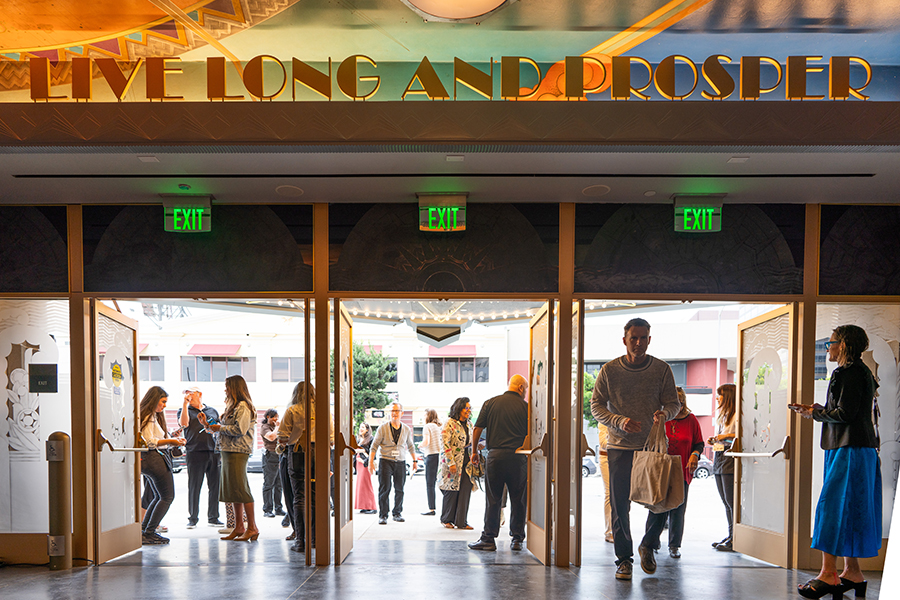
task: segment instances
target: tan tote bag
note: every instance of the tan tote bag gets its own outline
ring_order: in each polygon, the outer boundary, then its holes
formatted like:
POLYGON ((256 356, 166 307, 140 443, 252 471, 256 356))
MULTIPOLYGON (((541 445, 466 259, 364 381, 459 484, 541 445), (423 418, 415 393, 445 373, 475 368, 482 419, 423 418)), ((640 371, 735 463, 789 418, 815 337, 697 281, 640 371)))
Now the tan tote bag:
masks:
POLYGON ((668 442, 665 433, 665 423, 661 421, 653 424, 643 451, 635 451, 632 470, 630 500, 639 503, 655 513, 665 512, 679 506, 684 500, 683 478, 680 457, 667 454, 668 442))

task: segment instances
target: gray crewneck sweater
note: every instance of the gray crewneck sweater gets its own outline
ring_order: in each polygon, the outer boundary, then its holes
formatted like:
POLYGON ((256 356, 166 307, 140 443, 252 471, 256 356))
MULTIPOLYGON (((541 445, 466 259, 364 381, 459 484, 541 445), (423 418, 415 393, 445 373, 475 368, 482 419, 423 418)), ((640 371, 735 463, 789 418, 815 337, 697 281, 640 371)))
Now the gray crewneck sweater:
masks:
POLYGON ((591 410, 594 417, 608 428, 608 448, 630 450, 642 450, 653 422, 653 414, 658 410, 665 412, 669 421, 680 411, 672 370, 667 363, 649 355, 641 366, 635 367, 623 356, 604 365, 596 378, 591 401, 591 410), (641 422, 642 430, 637 433, 629 433, 622 430, 625 420, 630 418, 641 422))

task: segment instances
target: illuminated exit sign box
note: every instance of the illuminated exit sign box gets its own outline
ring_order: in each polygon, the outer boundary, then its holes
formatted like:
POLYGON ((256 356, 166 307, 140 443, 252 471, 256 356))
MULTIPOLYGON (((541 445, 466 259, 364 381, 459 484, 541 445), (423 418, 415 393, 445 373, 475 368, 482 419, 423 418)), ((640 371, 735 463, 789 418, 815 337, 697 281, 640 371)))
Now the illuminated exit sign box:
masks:
POLYGON ((212 219, 211 210, 211 196, 164 195, 164 228, 165 232, 188 233, 195 233, 210 232, 212 219))
POLYGON ((447 232, 464 231, 466 227, 466 194, 417 194, 419 202, 419 227, 420 231, 447 232))
POLYGON ((680 195, 675 197, 675 231, 686 233, 707 233, 720 232, 722 224, 722 209, 724 195, 718 195, 686 196, 680 195))

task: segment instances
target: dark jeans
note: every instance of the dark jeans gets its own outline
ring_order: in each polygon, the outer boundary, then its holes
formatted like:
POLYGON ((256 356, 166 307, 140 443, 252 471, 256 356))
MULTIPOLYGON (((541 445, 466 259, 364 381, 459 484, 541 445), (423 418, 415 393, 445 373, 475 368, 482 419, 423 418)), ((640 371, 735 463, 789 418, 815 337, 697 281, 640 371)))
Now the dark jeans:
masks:
POLYGON ((715 478, 718 492, 724 505, 728 524, 728 535, 726 542, 732 541, 733 537, 733 517, 734 495, 734 473, 729 474, 715 474, 715 478))
POLYGON ((219 453, 204 451, 188 451, 185 458, 188 477, 188 498, 189 524, 197 525, 199 517, 199 500, 204 477, 206 478, 208 493, 208 503, 207 518, 208 522, 217 522, 219 517, 220 458, 219 453))
POLYGON ((263 473, 264 477, 263 488, 263 512, 282 511, 281 497, 282 495, 281 483, 278 472, 279 468, 279 457, 277 453, 273 451, 265 451, 263 455, 263 473))
POLYGON ((379 501, 379 518, 387 518, 389 510, 389 496, 393 482, 394 492, 394 505, 392 513, 394 517, 399 517, 402 513, 406 467, 406 461, 395 461, 382 458, 378 463, 379 501))
MULTIPOLYGON (((305 461, 305 454, 302 450, 296 451, 289 447, 288 471, 291 483, 293 498, 293 523, 297 541, 305 545, 305 517, 306 507, 305 484, 306 480, 305 461)), ((311 541, 315 543, 315 482, 310 485, 310 521, 311 541)), ((310 461, 310 475, 314 480, 315 476, 314 453, 310 461)))
POLYGON ((154 533, 161 521, 168 511, 174 498, 174 484, 173 475, 163 457, 153 449, 143 454, 141 462, 141 472, 153 495, 142 523, 143 532, 154 533))
POLYGON ((682 543, 684 529, 685 515, 688 496, 689 484, 684 481, 684 501, 679 507, 663 513, 657 514, 649 512, 646 524, 645 535, 641 543, 644 546, 656 550, 660 549, 660 537, 668 519, 669 527, 669 548, 680 548, 682 543))
POLYGON ((279 477, 284 497, 284 504, 289 522, 292 529, 296 535, 296 529, 294 521, 294 501, 293 488, 289 473, 290 455, 290 450, 286 448, 284 452, 279 459, 279 477))
POLYGON ((634 551, 630 525, 630 499, 631 475, 633 463, 634 451, 609 448, 608 453, 608 459, 610 478, 609 482, 614 549, 617 557, 616 564, 618 565, 625 561, 633 562, 634 551))
POLYGON ((486 506, 481 540, 493 542, 499 534, 501 505, 505 485, 508 490, 511 513, 509 524, 511 539, 521 541, 525 539, 527 469, 528 456, 517 455, 513 449, 493 449, 488 452, 485 467, 486 506))
POLYGON ((438 469, 439 454, 435 453, 425 457, 425 470, 426 492, 429 510, 434 511, 436 508, 436 502, 435 487, 438 469))

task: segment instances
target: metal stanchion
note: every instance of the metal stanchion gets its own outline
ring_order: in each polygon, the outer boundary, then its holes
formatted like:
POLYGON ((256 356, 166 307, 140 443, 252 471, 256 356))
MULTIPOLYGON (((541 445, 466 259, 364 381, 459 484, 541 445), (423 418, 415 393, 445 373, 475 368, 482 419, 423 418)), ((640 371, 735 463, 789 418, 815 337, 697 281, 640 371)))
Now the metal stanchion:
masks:
POLYGON ((71 469, 70 436, 62 432, 55 432, 50 435, 46 445, 46 456, 48 463, 49 493, 49 523, 48 550, 50 570, 66 570, 72 568, 72 531, 71 498, 71 469))

